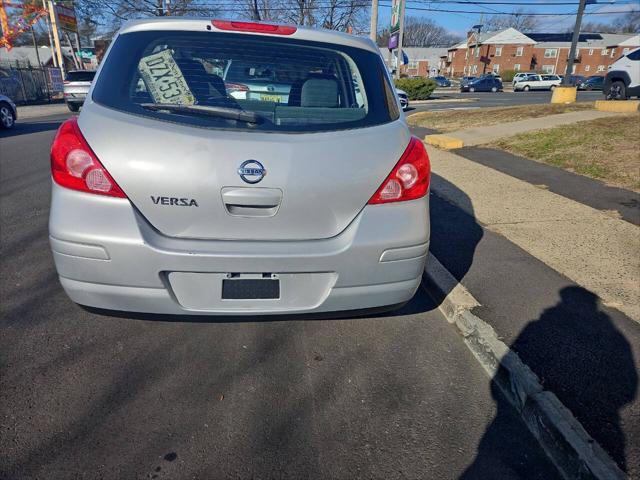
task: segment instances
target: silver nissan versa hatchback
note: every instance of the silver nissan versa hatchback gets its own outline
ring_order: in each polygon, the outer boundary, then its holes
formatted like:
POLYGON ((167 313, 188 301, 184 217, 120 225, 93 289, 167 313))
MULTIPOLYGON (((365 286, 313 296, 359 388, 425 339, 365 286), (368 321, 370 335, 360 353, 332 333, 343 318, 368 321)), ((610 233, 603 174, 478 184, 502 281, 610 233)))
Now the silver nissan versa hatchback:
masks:
POLYGON ((117 35, 98 72, 79 117, 67 120, 60 128, 51 149, 53 187, 50 220, 50 242, 61 283, 70 298, 80 304, 104 309, 169 314, 268 314, 324 312, 400 305, 411 299, 420 284, 429 244, 429 203, 430 164, 422 142, 411 137, 377 46, 367 39, 336 32, 268 24, 215 20, 169 18, 129 22, 117 35))

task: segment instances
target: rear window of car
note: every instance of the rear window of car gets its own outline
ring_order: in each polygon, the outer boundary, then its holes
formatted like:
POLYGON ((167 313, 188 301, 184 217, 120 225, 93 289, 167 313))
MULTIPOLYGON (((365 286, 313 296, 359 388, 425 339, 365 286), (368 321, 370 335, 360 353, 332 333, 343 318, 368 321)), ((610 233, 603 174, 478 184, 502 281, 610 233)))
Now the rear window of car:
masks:
POLYGON ((171 31, 142 31, 119 35, 103 65, 93 92, 93 100, 101 105, 129 113, 161 120, 208 128, 282 132, 312 132, 366 127, 389 122, 399 117, 397 103, 379 54, 362 49, 334 44, 234 33, 171 31))
POLYGON ((96 71, 72 71, 67 73, 67 81, 72 82, 89 82, 93 81, 96 71))

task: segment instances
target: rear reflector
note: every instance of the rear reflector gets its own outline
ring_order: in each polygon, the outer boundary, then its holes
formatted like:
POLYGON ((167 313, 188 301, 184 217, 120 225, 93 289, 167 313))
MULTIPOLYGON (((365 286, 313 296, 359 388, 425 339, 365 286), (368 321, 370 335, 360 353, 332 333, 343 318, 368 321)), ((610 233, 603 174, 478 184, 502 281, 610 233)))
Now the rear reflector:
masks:
POLYGON ((297 31, 297 27, 293 26, 269 24, 267 23, 245 22, 221 20, 212 20, 212 25, 218 29, 229 31, 238 31, 247 32, 264 33, 278 35, 291 35, 297 31))
POLYGON ((51 148, 51 167, 53 180, 63 187, 84 192, 123 198, 127 197, 109 174, 93 152, 84 138, 78 126, 76 116, 62 123, 57 133, 51 148))
POLYGON ((371 204, 378 204, 412 200, 423 197, 428 192, 430 181, 430 162, 425 148, 422 142, 417 137, 412 137, 405 151, 399 161, 368 203, 371 204))

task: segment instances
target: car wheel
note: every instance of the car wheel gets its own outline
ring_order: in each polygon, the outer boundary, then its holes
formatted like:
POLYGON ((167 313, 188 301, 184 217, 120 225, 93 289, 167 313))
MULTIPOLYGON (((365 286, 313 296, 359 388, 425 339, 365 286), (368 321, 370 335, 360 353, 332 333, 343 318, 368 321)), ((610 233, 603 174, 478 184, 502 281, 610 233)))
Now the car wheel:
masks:
POLYGON ((491 90, 491 92, 495 93, 499 90, 495 87, 492 87, 491 90))
POLYGON ((610 86, 606 95, 606 99, 617 100, 626 100, 627 98, 626 85, 621 81, 614 81, 610 86))
POLYGON ((555 85, 551 85, 550 88, 551 92, 552 91, 557 87, 555 85))
POLYGON ((80 106, 76 104, 74 104, 68 103, 67 105, 70 111, 75 112, 77 112, 79 110, 80 106))
POLYGON ((13 127, 15 123, 15 117, 12 108, 6 103, 0 103, 0 124, 2 128, 9 129, 13 127))
POLYGON ((523 90, 528 92, 530 89, 531 88, 527 85, 525 86, 524 86, 523 90))
POLYGON ((475 88, 474 87, 470 87, 469 90, 469 92, 475 92, 475 88))

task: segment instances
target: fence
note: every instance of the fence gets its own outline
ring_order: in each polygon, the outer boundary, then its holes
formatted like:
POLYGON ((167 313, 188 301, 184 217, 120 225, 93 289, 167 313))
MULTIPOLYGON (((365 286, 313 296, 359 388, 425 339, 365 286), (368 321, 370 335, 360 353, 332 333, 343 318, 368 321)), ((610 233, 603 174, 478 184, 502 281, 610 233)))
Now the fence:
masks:
POLYGON ((53 97, 60 96, 52 91, 52 87, 45 68, 39 67, 35 67, 28 61, 6 61, 0 61, 0 94, 4 94, 10 98, 15 102, 21 104, 48 101, 53 97))

